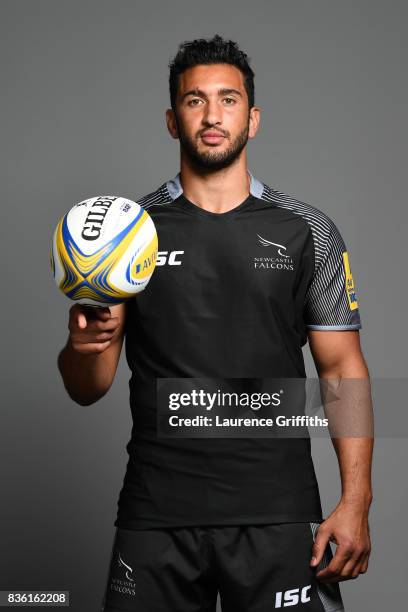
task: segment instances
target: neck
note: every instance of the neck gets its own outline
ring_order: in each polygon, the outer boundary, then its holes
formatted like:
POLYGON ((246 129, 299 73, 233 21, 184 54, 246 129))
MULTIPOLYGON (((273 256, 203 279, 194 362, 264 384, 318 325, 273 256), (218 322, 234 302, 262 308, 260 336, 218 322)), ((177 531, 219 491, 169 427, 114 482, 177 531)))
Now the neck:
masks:
POLYGON ((232 164, 228 167, 218 171, 210 172, 201 172, 194 168, 182 155, 181 159, 180 176, 180 181, 184 195, 189 201, 202 208, 217 213, 222 213, 227 212, 243 202, 248 196, 250 192, 250 178, 248 173, 246 157, 242 155, 232 164))

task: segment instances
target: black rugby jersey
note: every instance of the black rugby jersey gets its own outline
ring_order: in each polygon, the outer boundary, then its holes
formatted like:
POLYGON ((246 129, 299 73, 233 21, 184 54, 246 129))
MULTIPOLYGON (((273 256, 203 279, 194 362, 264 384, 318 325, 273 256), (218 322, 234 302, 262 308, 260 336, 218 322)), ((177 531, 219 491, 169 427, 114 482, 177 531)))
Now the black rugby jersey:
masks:
POLYGON ((171 438, 157 436, 156 378, 306 378, 301 347, 307 342, 307 330, 358 330, 361 326, 358 307, 345 244, 333 221, 318 209, 272 188, 257 179, 250 173, 250 195, 229 212, 219 214, 204 210, 185 198, 178 175, 138 201, 150 214, 157 229, 159 245, 158 264, 146 289, 128 303, 125 334, 126 357, 132 374, 129 384, 133 428, 127 451, 129 456, 123 484, 119 497, 115 526, 131 529, 196 525, 227 525, 307 521, 318 522, 322 517, 318 487, 311 456, 309 438, 171 438))

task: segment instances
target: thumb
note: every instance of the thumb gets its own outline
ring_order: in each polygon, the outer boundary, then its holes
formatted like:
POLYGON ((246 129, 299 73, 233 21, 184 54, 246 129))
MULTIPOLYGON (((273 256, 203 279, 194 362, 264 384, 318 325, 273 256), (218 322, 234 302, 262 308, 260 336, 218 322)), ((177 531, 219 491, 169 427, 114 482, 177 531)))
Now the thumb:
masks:
POLYGON ((320 526, 317 531, 317 533, 312 549, 312 556, 310 564, 313 567, 317 566, 321 561, 330 538, 330 533, 328 529, 324 529, 320 526))
POLYGON ((83 312, 79 312, 78 314, 77 323, 79 328, 81 329, 85 329, 87 326, 87 320, 86 316, 83 312))

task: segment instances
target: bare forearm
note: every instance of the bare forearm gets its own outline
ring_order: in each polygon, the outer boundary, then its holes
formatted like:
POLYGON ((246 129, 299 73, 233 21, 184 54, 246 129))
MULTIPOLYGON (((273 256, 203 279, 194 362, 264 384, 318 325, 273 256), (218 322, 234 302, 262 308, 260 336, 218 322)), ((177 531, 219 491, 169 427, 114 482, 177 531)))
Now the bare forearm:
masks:
POLYGON ((358 355, 320 373, 321 379, 329 379, 331 384, 336 385, 336 393, 338 401, 325 409, 329 417, 329 424, 334 423, 333 429, 335 433, 332 440, 338 458, 342 487, 342 500, 368 510, 372 497, 371 471, 373 450, 371 393, 368 369, 362 356, 358 355))
POLYGON ((112 354, 108 351, 98 354, 81 354, 74 350, 69 339, 67 343, 58 356, 58 366, 66 389, 71 398, 78 403, 82 405, 90 405, 102 397, 108 390, 111 384, 116 367, 112 359, 112 354))
POLYGON ((88 355, 80 354, 73 349, 69 338, 67 343, 58 356, 58 366, 66 389, 71 398, 78 403, 82 405, 88 405, 96 401, 105 394, 108 388, 106 378, 106 366, 105 361, 107 357, 103 354, 90 354, 88 355))
POLYGON ((372 463, 373 443, 373 438, 332 438, 338 459, 340 471, 342 487, 342 500, 347 503, 368 511, 372 498, 371 467, 372 463))

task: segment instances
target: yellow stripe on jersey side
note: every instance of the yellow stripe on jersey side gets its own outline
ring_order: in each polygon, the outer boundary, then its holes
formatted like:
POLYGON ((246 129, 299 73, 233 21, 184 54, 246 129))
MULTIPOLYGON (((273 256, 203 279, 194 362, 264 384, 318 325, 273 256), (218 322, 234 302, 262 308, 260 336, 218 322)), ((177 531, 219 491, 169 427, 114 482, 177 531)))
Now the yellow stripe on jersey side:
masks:
POLYGON ((345 273, 345 279, 346 291, 350 310, 354 310, 358 308, 358 304, 355 291, 354 282, 350 267, 348 253, 347 251, 343 253, 343 261, 345 273))

